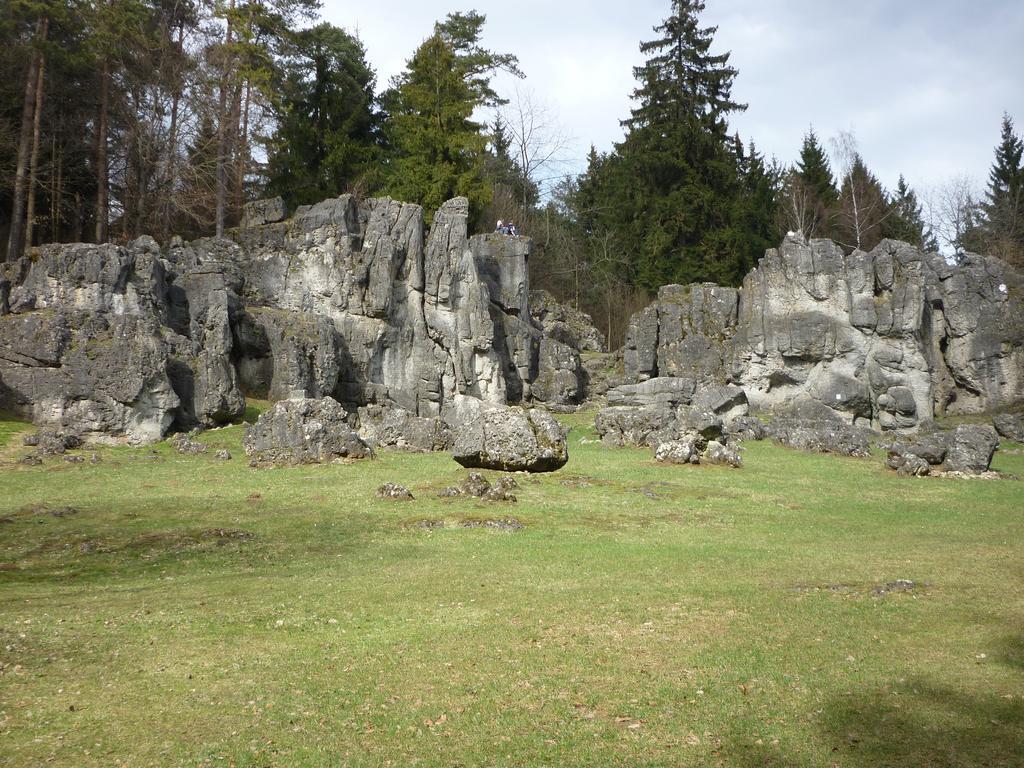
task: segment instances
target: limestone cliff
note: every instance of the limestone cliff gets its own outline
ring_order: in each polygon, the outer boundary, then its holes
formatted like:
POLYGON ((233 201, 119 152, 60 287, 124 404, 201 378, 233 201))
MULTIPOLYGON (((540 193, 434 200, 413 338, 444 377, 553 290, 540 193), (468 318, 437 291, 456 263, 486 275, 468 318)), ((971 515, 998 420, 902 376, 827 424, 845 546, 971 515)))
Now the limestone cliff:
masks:
POLYGON ((162 249, 149 237, 125 245, 53 245, 35 249, 30 257, 8 267, 0 291, 0 407, 25 413, 38 423, 142 441, 161 438, 169 428, 222 422, 240 416, 245 405, 244 393, 278 400, 299 389, 314 397, 331 395, 351 410, 371 402, 399 406, 416 416, 436 416, 456 394, 502 404, 530 399, 544 332, 530 316, 527 264, 530 240, 499 235, 467 236, 468 204, 462 197, 448 202, 438 212, 426 238, 420 206, 374 198, 359 206, 349 195, 300 209, 290 221, 263 212, 227 238, 183 242, 177 237, 162 249))
POLYGON ((885 429, 912 429, 940 414, 992 411, 1024 400, 1024 277, 999 260, 970 254, 953 266, 940 255, 923 253, 902 242, 885 241, 869 253, 856 251, 848 256, 831 241, 789 236, 778 250, 770 250, 737 290, 708 284, 662 287, 656 302, 632 318, 625 353, 626 375, 637 381, 658 377, 683 377, 702 385, 727 382, 743 386, 752 407, 770 410, 826 407, 850 422, 885 429))

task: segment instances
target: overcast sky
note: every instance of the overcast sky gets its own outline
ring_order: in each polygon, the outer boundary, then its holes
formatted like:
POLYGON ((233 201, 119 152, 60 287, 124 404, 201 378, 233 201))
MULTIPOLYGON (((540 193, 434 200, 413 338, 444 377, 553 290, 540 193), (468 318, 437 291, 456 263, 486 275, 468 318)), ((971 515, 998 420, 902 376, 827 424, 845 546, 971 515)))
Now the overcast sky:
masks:
MULTIPOLYGON (((732 119, 732 128, 787 164, 795 159, 803 135, 811 124, 824 141, 843 129, 854 133, 867 164, 890 189, 902 172, 919 190, 967 172, 981 184, 987 175, 1004 110, 1014 117, 1020 135, 1024 119, 1024 0, 708 0, 703 22, 717 26, 715 52, 731 51, 733 64, 739 71, 733 94, 750 108, 732 119)), ((574 140, 569 155, 579 168, 591 143, 606 151, 623 136, 618 122, 629 114, 633 67, 643 61, 637 46, 669 12, 669 0, 634 0, 607 4, 577 0, 516 0, 512 2, 426 3, 416 0, 392 0, 376 3, 324 0, 323 18, 360 35, 382 88, 430 32, 434 21, 451 11, 476 9, 487 16, 483 41, 489 49, 517 54, 526 79, 518 84, 552 107, 574 140)), ((499 91, 510 96, 517 82, 503 77, 497 83, 499 91)))

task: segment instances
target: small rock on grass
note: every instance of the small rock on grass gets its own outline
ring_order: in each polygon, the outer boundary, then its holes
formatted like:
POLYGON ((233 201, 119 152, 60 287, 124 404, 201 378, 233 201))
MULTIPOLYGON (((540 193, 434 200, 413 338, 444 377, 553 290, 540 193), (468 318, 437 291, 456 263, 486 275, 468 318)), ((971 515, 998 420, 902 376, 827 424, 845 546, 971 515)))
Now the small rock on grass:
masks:
POLYGON ((476 472, 472 472, 461 482, 461 491, 466 495, 480 498, 484 497, 491 488, 490 482, 482 475, 476 472))
POLYGON ((179 454, 188 455, 195 455, 204 453, 209 449, 206 445, 195 441, 188 435, 179 433, 169 440, 170 445, 176 449, 179 454))
POLYGON ((376 495, 380 498, 399 501, 406 500, 413 500, 413 495, 406 487, 390 482, 384 484, 378 488, 376 495))

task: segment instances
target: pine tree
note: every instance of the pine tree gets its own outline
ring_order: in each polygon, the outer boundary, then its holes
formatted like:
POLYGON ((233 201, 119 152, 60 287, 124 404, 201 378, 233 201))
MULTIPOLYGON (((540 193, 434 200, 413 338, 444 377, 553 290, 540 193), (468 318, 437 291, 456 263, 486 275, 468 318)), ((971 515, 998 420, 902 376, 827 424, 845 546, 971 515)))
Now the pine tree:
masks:
POLYGON ((1024 263, 1024 165, 1021 160, 1024 155, 1024 142, 1015 134, 1012 118, 1007 114, 1003 115, 1000 144, 995 148, 995 158, 990 172, 986 200, 981 204, 982 218, 977 235, 986 250, 1016 263, 1024 263))
POLYGON ((735 239, 735 251, 738 257, 737 266, 738 273, 742 276, 757 263, 766 250, 777 245, 781 237, 778 227, 778 203, 782 175, 777 166, 768 166, 752 140, 745 152, 737 136, 738 170, 741 182, 741 193, 736 198, 732 227, 735 239))
POLYGON ((610 164, 611 188, 619 197, 617 230, 623 241, 635 243, 638 282, 651 290, 666 282, 706 280, 734 283, 741 279, 743 257, 736 252, 730 217, 735 196, 740 193, 735 154, 726 132, 728 114, 746 108, 732 100, 731 87, 737 71, 728 65, 729 54, 710 54, 715 28, 699 26, 699 14, 705 9, 702 0, 673 0, 671 16, 654 29, 660 37, 641 44, 641 51, 649 56, 645 63, 633 71, 639 85, 632 95, 637 104, 624 124, 628 133, 616 150, 619 160, 610 164))
POLYGON ((786 228, 802 232, 806 237, 823 237, 832 235, 832 221, 835 216, 839 195, 827 155, 812 127, 803 139, 798 162, 787 175, 783 191, 783 216, 786 228))
POLYGON ((478 219, 493 195, 485 175, 485 153, 488 139, 484 126, 472 118, 478 108, 501 103, 490 85, 491 76, 499 69, 519 74, 514 56, 489 52, 478 45, 485 16, 472 12, 468 14, 450 14, 445 21, 435 25, 434 33, 417 50, 407 64, 406 71, 393 80, 391 89, 384 95, 385 108, 390 116, 389 136, 391 156, 386 173, 385 189, 391 196, 423 204, 427 223, 443 202, 454 196, 465 196, 470 199, 471 215, 478 219))
POLYGON ((808 187, 825 206, 835 205, 839 196, 831 170, 828 157, 812 127, 804 137, 799 159, 795 170, 808 187))
POLYGON ((379 160, 379 118, 374 91, 375 77, 367 62, 362 44, 343 29, 324 23, 297 33, 287 64, 283 98, 278 110, 278 123, 268 160, 268 191, 283 196, 290 207, 313 203, 358 188, 362 191, 372 191, 379 160))
POLYGON ((847 249, 872 250, 883 238, 883 226, 890 216, 891 211, 885 190, 877 178, 868 168, 859 154, 854 154, 843 178, 834 228, 834 238, 847 249))
POLYGON ((922 208, 915 192, 908 184, 901 173, 895 193, 890 203, 890 216, 882 223, 882 233, 883 237, 904 241, 919 248, 935 251, 938 247, 924 220, 922 208))

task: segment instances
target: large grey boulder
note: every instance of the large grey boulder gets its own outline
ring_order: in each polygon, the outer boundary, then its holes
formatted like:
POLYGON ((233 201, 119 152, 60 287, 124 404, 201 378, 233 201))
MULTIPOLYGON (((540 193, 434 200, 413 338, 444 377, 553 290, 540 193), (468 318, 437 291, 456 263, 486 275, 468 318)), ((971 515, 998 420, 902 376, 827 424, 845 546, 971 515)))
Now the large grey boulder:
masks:
POLYGON ((948 453, 951 433, 935 431, 911 436, 891 443, 888 447, 888 455, 907 456, 914 455, 926 461, 929 465, 936 466, 943 464, 948 453))
POLYGON ((949 443, 949 449, 946 457, 945 466, 948 471, 976 474, 988 471, 993 456, 999 444, 999 438, 994 428, 987 425, 961 425, 955 429, 949 443))
POLYGON ((660 463, 677 464, 699 464, 701 455, 708 442, 697 434, 691 434, 657 444, 654 450, 655 460, 660 463))
POLYGON ((1006 439, 1021 443, 1024 443, 1024 414, 1015 414, 1006 413, 993 416, 993 425, 999 435, 1006 439))
POLYGON ((703 464, 729 466, 735 468, 742 468, 742 458, 737 449, 725 440, 709 440, 699 433, 693 432, 684 432, 675 438, 656 445, 654 452, 655 459, 660 463, 679 464, 703 464))
POLYGON ((0 316, 0 407, 30 417, 36 425, 70 430, 90 439, 121 437, 139 443, 160 440, 172 424, 180 402, 167 375, 167 347, 154 323, 134 316, 78 312, 72 314, 47 309, 0 316))
POLYGON ((654 377, 686 377, 701 383, 721 383, 725 381, 725 371, 731 340, 735 333, 738 296, 737 290, 707 283, 686 286, 672 285, 664 286, 659 290, 657 302, 634 316, 627 331, 625 355, 626 374, 640 381, 654 377))
POLYGON ((490 404, 474 399, 462 397, 457 399, 447 418, 455 435, 455 442, 452 453, 457 462, 466 468, 480 468, 510 471, 546 472, 559 469, 569 461, 564 428, 548 413, 538 408, 528 409, 490 404))
POLYGON ((778 418, 766 425, 766 434, 773 440, 789 447, 811 452, 833 453, 846 456, 865 457, 870 456, 870 446, 867 435, 864 430, 852 427, 839 420, 817 420, 778 418))
POLYGON ((692 378, 680 377, 656 377, 633 384, 625 384, 609 389, 607 393, 608 406, 629 407, 665 406, 672 407, 691 403, 697 384, 692 378))
POLYGON ((11 309, 0 331, 0 347, 8 347, 10 354, 0 353, 0 404, 30 416, 37 424, 62 424, 95 439, 126 438, 137 443, 159 440, 175 422, 179 428, 227 422, 241 415, 245 405, 230 358, 232 348, 231 317, 237 309, 236 280, 217 265, 200 266, 196 260, 177 273, 153 239, 142 237, 125 246, 76 244, 43 246, 12 267, 16 276, 11 309))
POLYGON ((247 426, 243 440, 244 451, 256 462, 275 464, 323 463, 342 458, 372 458, 372 450, 347 423, 347 413, 339 403, 330 397, 320 399, 307 398, 282 400, 261 415, 255 424, 247 426))
POLYGON ((931 474, 931 470, 932 464, 924 458, 912 453, 901 453, 890 451, 887 456, 886 464, 889 468, 894 470, 899 474, 908 476, 921 477, 931 474))
POLYGON ((377 405, 364 406, 358 410, 359 424, 358 433, 367 444, 374 447, 385 447, 414 452, 426 452, 447 450, 451 448, 454 440, 451 428, 439 417, 418 417, 400 408, 377 405))
POLYGON ((605 445, 618 446, 632 445, 636 446, 655 445, 675 439, 677 432, 675 426, 676 414, 668 404, 657 403, 640 407, 630 406, 611 406, 600 410, 595 417, 595 428, 605 445))

